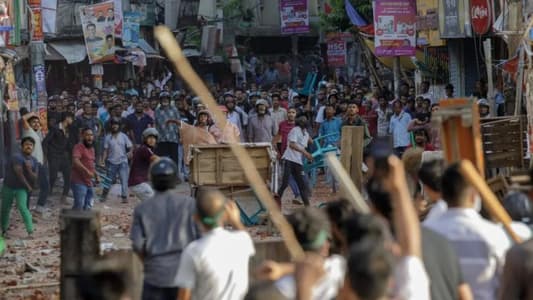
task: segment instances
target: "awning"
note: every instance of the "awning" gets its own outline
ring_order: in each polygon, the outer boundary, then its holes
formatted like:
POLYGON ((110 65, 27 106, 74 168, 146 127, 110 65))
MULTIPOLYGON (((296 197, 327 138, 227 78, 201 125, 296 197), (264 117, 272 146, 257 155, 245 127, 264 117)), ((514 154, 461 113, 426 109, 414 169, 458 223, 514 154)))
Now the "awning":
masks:
POLYGON ((65 59, 61 54, 49 45, 46 45, 45 50, 45 61, 64 61, 65 59))
POLYGON ((68 41, 57 41, 47 43, 51 47, 47 47, 48 49, 52 48, 58 52, 67 62, 69 64, 78 63, 83 61, 87 56, 85 44, 81 41, 75 40, 70 40, 68 41))

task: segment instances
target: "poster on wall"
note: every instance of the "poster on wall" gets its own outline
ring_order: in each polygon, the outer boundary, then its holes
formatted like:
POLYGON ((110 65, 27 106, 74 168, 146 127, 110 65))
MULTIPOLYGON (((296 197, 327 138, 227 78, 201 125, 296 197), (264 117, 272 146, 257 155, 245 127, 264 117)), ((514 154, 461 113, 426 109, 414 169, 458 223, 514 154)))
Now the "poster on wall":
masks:
POLYGON ((155 25, 155 4, 153 3, 131 3, 130 6, 131 12, 137 12, 141 14, 140 25, 143 26, 151 26, 155 25))
POLYGON ((114 5, 112 1, 106 2, 80 7, 80 15, 83 31, 85 43, 89 60, 91 64, 114 60, 115 44, 114 35, 115 31, 114 16, 114 5))
POLYGON ((375 39, 375 54, 378 56, 414 56, 416 52, 416 0, 397 1, 377 0, 374 3, 374 17, 375 39))
POLYGON ((123 32, 122 40, 124 47, 131 48, 138 46, 138 41, 140 37, 140 21, 142 18, 142 14, 138 12, 124 12, 123 27, 122 34, 123 32))
POLYGON ((8 110, 13 111, 18 111, 19 109, 19 105, 17 89, 15 80, 15 76, 12 62, 7 60, 6 65, 4 73, 5 71, 5 80, 7 87, 8 96, 7 99, 7 106, 8 110))
POLYGON ((121 0, 114 0, 113 4, 114 16, 115 33, 115 37, 121 37, 122 35, 122 30, 123 24, 122 26, 123 21, 122 2, 121 0))
POLYGON ((287 34, 306 33, 310 31, 309 22, 309 14, 307 0, 280 0, 281 31, 281 34, 287 34))

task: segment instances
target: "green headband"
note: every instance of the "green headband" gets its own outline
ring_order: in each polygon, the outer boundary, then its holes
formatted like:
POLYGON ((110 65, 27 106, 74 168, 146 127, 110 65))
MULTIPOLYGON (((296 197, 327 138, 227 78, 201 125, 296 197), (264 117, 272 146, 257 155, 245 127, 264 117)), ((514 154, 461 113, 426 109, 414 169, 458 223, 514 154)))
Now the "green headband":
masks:
POLYGON ((324 244, 327 240, 329 238, 329 234, 327 230, 322 229, 317 235, 315 239, 312 242, 302 245, 304 249, 313 250, 315 250, 319 248, 324 245, 324 244))
POLYGON ((212 227, 217 227, 220 219, 225 211, 225 201, 224 204, 221 208, 214 216, 210 217, 203 217, 201 218, 201 222, 205 225, 212 227))

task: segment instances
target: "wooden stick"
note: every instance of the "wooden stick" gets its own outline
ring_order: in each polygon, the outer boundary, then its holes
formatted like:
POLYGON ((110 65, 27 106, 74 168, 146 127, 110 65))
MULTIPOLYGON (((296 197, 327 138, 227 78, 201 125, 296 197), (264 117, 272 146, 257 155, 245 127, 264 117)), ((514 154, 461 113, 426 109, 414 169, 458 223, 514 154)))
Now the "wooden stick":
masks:
MULTIPOLYGON (((293 260, 298 260, 303 258, 304 254, 302 247, 298 242, 291 227, 283 216, 266 185, 256 168, 250 156, 245 149, 237 140, 229 144, 233 152, 245 174, 247 179, 261 202, 267 209, 270 213, 271 220, 278 229, 293 260)), ((192 68, 186 57, 185 57, 174 36, 168 28, 164 26, 157 26, 154 30, 157 39, 182 78, 187 82, 190 87, 214 115, 217 123, 223 130, 226 124, 226 119, 213 97, 203 82, 192 68)))
POLYGON ((0 292, 5 292, 13 290, 30 289, 42 288, 59 286, 61 284, 58 282, 51 282, 47 283, 31 284, 25 285, 9 286, 1 288, 0 287, 0 292))
POLYGON ((485 181, 479 174, 474 165, 468 160, 461 160, 459 171, 462 175, 471 185, 477 189, 481 196, 484 204, 486 208, 492 216, 496 218, 496 220, 502 223, 505 229, 516 243, 521 243, 522 239, 517 235, 511 227, 511 218, 502 206, 499 201, 485 181))
POLYGON ((344 194, 347 196, 347 200, 351 201, 354 207, 358 212, 365 213, 370 213, 370 209, 348 174, 341 164, 337 158, 335 154, 330 153, 326 155, 326 160, 331 170, 345 192, 344 194))

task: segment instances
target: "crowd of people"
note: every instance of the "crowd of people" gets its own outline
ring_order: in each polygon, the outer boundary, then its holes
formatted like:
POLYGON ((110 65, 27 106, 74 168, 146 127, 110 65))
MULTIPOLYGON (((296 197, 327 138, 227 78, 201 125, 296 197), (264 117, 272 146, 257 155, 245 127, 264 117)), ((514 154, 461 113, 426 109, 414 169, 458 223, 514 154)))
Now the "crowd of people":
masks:
MULTIPOLYGON (((155 78, 105 83, 103 90, 83 85, 76 91, 62 91, 48 100, 47 121, 44 125, 38 114, 21 109, 20 153, 11 155, 2 189, 1 222, 3 238, 8 236, 9 218, 14 199, 30 237, 34 231, 30 201, 32 193, 38 198, 34 212, 42 215, 61 172, 63 183, 60 202, 67 205, 69 192, 73 195, 72 209, 89 211, 96 201, 108 201, 111 184, 119 181, 121 201, 127 204, 132 193, 140 202, 134 209, 131 236, 133 249, 142 259, 144 266, 143 299, 408 299, 533 299, 527 280, 531 272, 528 264, 520 264, 518 259, 528 258, 530 243, 513 246, 501 226, 483 218, 479 212, 479 197, 454 165, 446 166, 442 160, 422 161, 422 152, 440 150, 439 132, 431 126, 432 114, 439 110, 439 99, 431 93, 429 82, 422 82, 420 94, 407 84, 401 85, 398 97, 380 89, 371 89, 369 79, 358 77, 348 84, 321 82, 314 91, 306 91, 300 79, 293 88, 275 78, 263 86, 253 83, 236 87, 211 86, 211 90, 228 121, 223 128, 199 98, 187 90, 174 88, 172 73, 166 72, 155 78), (191 144, 225 144, 234 142, 271 144, 283 166, 282 185, 272 194, 280 207, 285 190, 290 187, 295 198, 293 202, 304 206, 287 217, 305 254, 305 260, 291 263, 267 261, 255 270, 248 270, 248 264, 255 251, 252 239, 241 222, 239 209, 219 191, 201 188, 194 198, 172 192, 176 184, 188 180, 191 144), (324 146, 335 146, 341 151, 341 132, 343 126, 362 126, 365 169, 365 194, 374 214, 360 214, 344 199, 327 203, 323 209, 313 207, 310 197, 312 190, 303 166, 313 160, 313 140, 318 137, 324 146), (250 271, 264 281, 249 288, 248 279, 250 271), (390 156, 376 150, 382 143, 386 141, 390 156), (95 195, 96 185, 102 186, 102 195, 95 195)), ((508 199, 517 230, 525 240, 531 237, 530 222, 531 210, 527 196, 513 196, 508 199)), ((119 288, 106 291, 113 298, 101 295, 90 299, 124 299, 119 288)), ((480 101, 480 115, 485 117, 489 106, 480 101)), ((446 85, 446 98, 454 98, 453 86, 446 85)))

